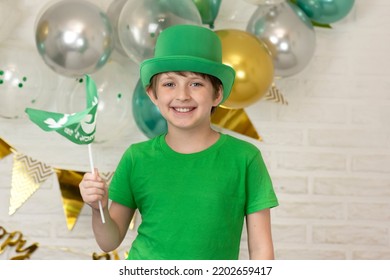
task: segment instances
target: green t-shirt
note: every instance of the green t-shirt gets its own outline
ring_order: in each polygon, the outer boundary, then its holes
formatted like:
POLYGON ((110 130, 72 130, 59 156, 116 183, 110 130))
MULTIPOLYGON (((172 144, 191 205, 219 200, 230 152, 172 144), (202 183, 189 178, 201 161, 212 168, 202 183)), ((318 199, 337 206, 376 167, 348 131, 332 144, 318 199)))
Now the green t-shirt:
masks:
POLYGON ((116 170, 109 189, 109 195, 111 200, 134 209, 138 208, 142 218, 137 235, 129 252, 128 259, 197 260, 209 260, 238 259, 241 235, 245 215, 264 209, 275 207, 278 203, 269 174, 257 147, 249 143, 225 134, 221 134, 219 140, 209 148, 200 152, 189 154, 180 154, 171 149, 165 141, 165 134, 147 141, 131 145, 124 154, 116 170))

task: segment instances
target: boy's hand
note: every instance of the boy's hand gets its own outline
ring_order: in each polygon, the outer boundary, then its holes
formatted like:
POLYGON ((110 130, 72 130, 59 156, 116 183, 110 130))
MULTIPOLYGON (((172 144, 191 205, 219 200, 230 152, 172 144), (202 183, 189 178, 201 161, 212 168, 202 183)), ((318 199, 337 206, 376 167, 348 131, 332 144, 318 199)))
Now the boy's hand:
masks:
POLYGON ((108 188, 105 180, 101 178, 99 174, 97 169, 95 169, 94 173, 85 173, 82 180, 79 185, 81 195, 84 202, 89 205, 94 209, 99 210, 99 201, 101 201, 103 208, 107 207, 108 201, 108 188))

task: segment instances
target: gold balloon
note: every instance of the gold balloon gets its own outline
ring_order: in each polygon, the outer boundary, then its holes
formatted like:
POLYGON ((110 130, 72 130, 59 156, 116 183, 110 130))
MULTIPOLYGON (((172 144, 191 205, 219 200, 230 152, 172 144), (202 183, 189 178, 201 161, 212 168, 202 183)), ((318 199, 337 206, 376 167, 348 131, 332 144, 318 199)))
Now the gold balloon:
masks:
POLYGON ((274 68, 271 55, 265 44, 259 39, 252 34, 245 31, 229 29, 215 31, 222 43, 222 57, 223 63, 232 67, 236 71, 236 75, 233 87, 230 96, 220 107, 232 109, 241 109, 253 104, 262 98, 268 91, 273 82, 274 72, 274 68))

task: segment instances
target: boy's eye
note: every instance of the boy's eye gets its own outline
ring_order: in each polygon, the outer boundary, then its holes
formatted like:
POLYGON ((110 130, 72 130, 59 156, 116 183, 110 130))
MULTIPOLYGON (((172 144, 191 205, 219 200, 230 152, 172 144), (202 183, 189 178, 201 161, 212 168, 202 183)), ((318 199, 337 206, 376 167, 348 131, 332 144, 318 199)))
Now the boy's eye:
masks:
POLYGON ((165 87, 173 87, 174 85, 174 83, 172 82, 167 82, 162 85, 165 87))
POLYGON ((198 82, 194 82, 190 85, 197 87, 202 86, 202 83, 198 82))

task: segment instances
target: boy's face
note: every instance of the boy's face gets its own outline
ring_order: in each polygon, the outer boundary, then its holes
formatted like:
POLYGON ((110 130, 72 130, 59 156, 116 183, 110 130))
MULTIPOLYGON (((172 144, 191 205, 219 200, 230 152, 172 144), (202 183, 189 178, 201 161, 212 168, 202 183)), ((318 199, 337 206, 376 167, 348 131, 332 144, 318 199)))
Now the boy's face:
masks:
POLYGON ((156 92, 154 93, 152 88, 148 88, 147 92, 151 100, 159 109, 162 115, 167 120, 168 126, 174 126, 180 128, 192 128, 201 125, 210 126, 210 116, 212 107, 217 106, 220 102, 222 98, 222 87, 216 93, 210 80, 206 77, 190 72, 178 73, 174 72, 160 73, 156 80, 155 88, 156 92))

